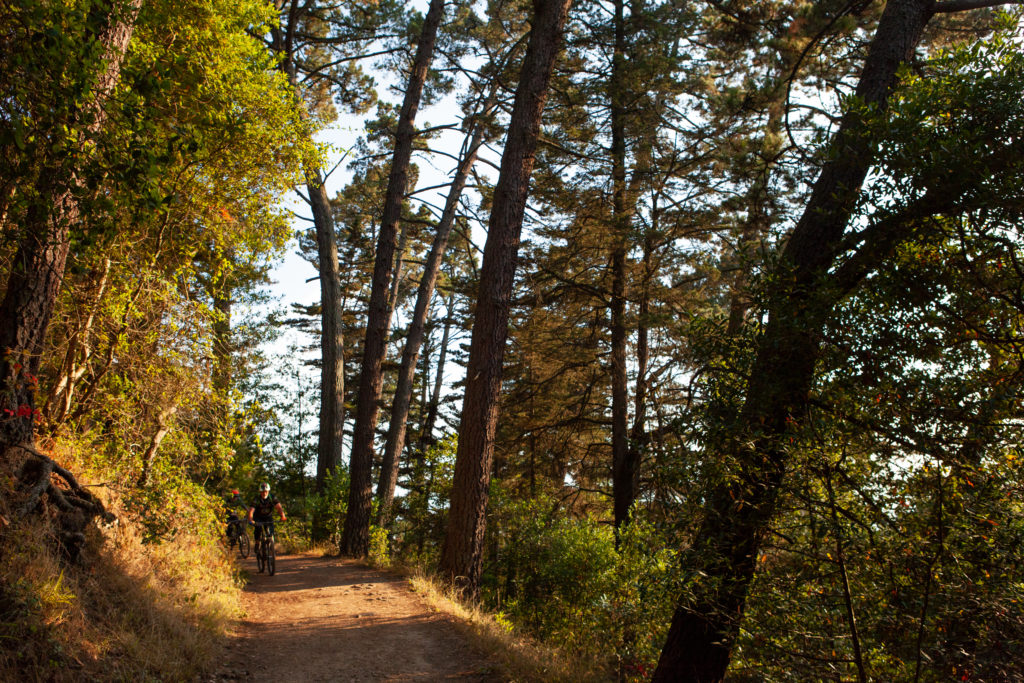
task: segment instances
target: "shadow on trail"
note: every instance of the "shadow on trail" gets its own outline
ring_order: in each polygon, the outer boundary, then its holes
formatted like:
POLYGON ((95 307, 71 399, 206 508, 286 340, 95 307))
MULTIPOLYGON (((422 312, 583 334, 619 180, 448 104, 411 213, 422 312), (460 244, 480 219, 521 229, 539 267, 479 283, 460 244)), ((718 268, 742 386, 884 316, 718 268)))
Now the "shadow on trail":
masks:
POLYGON ((214 680, 271 680, 310 683, 317 681, 438 681, 451 680, 488 682, 502 680, 493 663, 467 643, 450 619, 436 613, 422 603, 404 579, 340 558, 295 555, 278 557, 276 575, 258 574, 252 557, 242 562, 249 575, 243 598, 246 614, 223 657, 223 665, 214 680))
POLYGON ((269 593, 311 589, 319 589, 371 584, 389 585, 404 588, 404 580, 399 577, 384 575, 369 576, 354 574, 343 564, 343 560, 334 557, 316 558, 305 556, 284 555, 276 557, 276 571, 274 576, 258 572, 255 560, 251 556, 240 564, 248 576, 244 591, 255 593, 269 593))

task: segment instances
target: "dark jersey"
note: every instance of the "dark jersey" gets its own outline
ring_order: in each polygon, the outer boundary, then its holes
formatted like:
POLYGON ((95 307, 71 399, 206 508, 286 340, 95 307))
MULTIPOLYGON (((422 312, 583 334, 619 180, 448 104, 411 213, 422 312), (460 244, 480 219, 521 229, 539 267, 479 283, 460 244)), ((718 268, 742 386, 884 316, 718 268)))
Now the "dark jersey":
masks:
POLYGON ((265 498, 257 497, 250 505, 254 510, 253 517, 254 521, 259 521, 264 522, 272 520, 274 510, 279 501, 271 494, 265 498))

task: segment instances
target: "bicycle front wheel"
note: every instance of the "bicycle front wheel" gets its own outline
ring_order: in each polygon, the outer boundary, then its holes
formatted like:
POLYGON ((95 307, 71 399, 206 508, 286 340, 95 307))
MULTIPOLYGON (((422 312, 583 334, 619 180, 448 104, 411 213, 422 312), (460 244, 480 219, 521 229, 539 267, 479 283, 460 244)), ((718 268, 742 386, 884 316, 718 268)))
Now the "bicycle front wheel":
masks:
POLYGON ((238 537, 239 554, 243 559, 248 557, 250 550, 250 542, 247 534, 243 532, 238 537))
POLYGON ((259 573, 263 573, 266 565, 265 555, 266 557, 266 541, 261 538, 256 544, 256 555, 258 571, 259 573))
POLYGON ((267 543, 267 550, 266 561, 269 574, 271 576, 275 575, 276 565, 276 552, 274 540, 272 536, 267 543))

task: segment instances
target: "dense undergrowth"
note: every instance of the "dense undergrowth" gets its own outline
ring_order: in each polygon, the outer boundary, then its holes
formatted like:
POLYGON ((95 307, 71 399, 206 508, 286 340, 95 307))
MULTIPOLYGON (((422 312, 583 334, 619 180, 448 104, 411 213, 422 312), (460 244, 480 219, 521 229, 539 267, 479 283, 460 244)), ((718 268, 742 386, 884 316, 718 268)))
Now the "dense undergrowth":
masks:
POLYGON ((113 523, 89 525, 86 544, 77 562, 64 559, 54 536, 53 509, 44 498, 37 513, 17 520, 14 512, 20 493, 13 484, 17 463, 4 462, 2 493, 4 526, 0 554, 0 680, 38 681, 108 680, 190 680, 209 665, 228 623, 239 614, 237 569, 219 546, 215 515, 220 502, 193 486, 159 484, 159 496, 122 495, 121 475, 114 466, 98 464, 86 445, 63 442, 47 450, 54 459, 78 474, 80 483, 90 487, 116 517, 113 523), (148 504, 159 497, 160 507, 148 504))

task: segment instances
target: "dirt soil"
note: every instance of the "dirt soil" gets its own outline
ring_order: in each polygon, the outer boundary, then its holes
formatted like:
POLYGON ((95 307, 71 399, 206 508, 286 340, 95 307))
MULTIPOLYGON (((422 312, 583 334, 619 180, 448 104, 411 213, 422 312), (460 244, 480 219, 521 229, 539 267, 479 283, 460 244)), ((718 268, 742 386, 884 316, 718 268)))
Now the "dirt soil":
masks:
POLYGON ((210 681, 255 680, 308 683, 332 681, 502 681, 497 668, 462 637, 448 616, 432 611, 402 577, 384 573, 347 560, 309 555, 278 556, 275 576, 259 574, 252 556, 242 564, 252 575, 242 597, 245 616, 237 626, 221 660, 222 664, 210 681))

